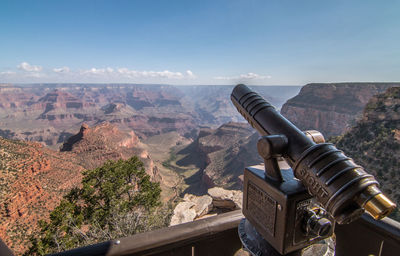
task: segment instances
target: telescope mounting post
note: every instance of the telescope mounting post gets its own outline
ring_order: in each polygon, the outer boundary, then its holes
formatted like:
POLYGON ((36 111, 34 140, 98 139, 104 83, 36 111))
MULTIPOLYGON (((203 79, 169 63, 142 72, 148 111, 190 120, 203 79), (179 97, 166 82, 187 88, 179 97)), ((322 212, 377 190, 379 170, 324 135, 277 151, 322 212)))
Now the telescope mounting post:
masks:
POLYGON ((316 204, 300 180, 295 179, 291 168, 281 169, 279 164, 284 162, 282 157, 285 156, 288 143, 287 137, 283 135, 267 135, 260 138, 257 143, 258 154, 264 159, 264 166, 258 166, 246 167, 244 173, 244 187, 243 212, 246 218, 242 220, 239 226, 239 235, 244 247, 254 255, 277 256, 285 255, 289 256, 324 255, 323 251, 329 250, 328 246, 319 246, 317 250, 322 252, 316 254, 315 250, 304 252, 303 248, 332 235, 334 226, 334 220, 329 218, 325 211, 316 204))

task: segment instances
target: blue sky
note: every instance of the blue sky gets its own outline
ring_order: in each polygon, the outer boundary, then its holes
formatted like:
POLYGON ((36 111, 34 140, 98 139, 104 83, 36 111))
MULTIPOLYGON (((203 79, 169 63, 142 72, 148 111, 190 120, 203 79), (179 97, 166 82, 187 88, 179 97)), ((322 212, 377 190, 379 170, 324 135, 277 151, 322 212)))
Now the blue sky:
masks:
POLYGON ((0 82, 119 82, 185 84, 232 84, 240 82, 267 85, 300 85, 311 82, 372 81, 400 81, 400 1, 384 0, 341 1, 283 0, 221 0, 176 1, 172 0, 112 1, 39 1, 10 1, 0 0, 0 82))

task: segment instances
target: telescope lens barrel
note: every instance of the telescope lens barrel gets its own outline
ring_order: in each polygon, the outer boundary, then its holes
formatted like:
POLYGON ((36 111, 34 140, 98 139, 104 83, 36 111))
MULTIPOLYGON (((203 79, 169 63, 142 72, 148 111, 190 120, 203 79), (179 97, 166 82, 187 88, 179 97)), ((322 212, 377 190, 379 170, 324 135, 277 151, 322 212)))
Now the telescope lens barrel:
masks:
POLYGON ((231 95, 232 102, 245 119, 262 135, 283 135, 287 137, 288 141, 287 151, 283 156, 292 168, 295 176, 302 181, 309 191, 319 202, 336 220, 339 224, 351 222, 363 213, 362 207, 375 218, 381 218, 388 215, 395 208, 395 204, 385 197, 377 187, 378 183, 373 176, 369 174, 360 166, 355 164, 352 159, 346 156, 332 144, 328 143, 324 143, 316 144, 294 125, 279 113, 275 109, 272 105, 267 102, 260 96, 244 85, 240 84, 235 87, 231 95))
POLYGON ((281 134, 287 137, 291 144, 295 144, 299 146, 288 148, 287 159, 292 163, 309 147, 315 145, 315 143, 307 138, 304 133, 291 123, 279 113, 275 109, 271 104, 267 102, 259 95, 241 83, 235 87, 231 95, 231 100, 241 114, 250 124, 254 128, 263 136, 268 135, 281 134))

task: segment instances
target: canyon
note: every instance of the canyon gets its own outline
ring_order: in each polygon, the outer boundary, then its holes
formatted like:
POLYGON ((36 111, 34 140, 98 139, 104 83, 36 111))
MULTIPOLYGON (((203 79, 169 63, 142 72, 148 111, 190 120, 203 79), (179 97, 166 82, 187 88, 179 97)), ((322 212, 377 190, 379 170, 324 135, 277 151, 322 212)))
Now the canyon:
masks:
MULTIPOLYGON (((68 191, 80 182, 82 172, 98 167, 108 160, 126 159, 133 155, 138 155, 145 165, 145 169, 153 181, 161 182, 163 202, 179 202, 184 194, 203 195, 212 187, 221 187, 227 189, 242 189, 244 167, 261 163, 256 146, 259 136, 243 118, 232 105, 229 99, 233 86, 181 86, 159 85, 103 84, 50 84, 18 85, 2 84, 0 88, 0 175, 1 195, 0 218, 1 224, 0 235, 15 252, 22 252, 29 236, 37 229, 37 220, 48 218, 48 214, 68 191)), ((302 129, 317 129, 327 137, 347 134, 332 139, 351 156, 357 160, 357 151, 364 152, 369 156, 375 155, 374 144, 367 148, 358 148, 356 153, 351 147, 361 138, 346 139, 352 134, 359 134, 364 130, 376 134, 364 127, 386 127, 390 120, 397 124, 398 110, 398 91, 391 89, 380 96, 374 96, 399 83, 341 83, 337 84, 309 84, 301 88, 297 86, 257 86, 251 87, 275 106, 287 118, 302 129)), ((398 200, 398 192, 390 181, 398 181, 396 169, 384 174, 377 169, 374 173, 391 196, 398 200)), ((391 147, 374 157, 375 161, 370 163, 361 157, 360 163, 370 168, 390 154, 387 150, 397 150, 397 146, 384 142, 391 147)), ((392 131, 376 136, 397 143, 399 135, 398 128, 390 126, 392 131)), ((389 162, 397 163, 397 158, 389 162)))
POLYGON ((81 181, 82 174, 85 170, 97 168, 109 160, 127 159, 136 154, 142 162, 147 173, 153 181, 162 182, 162 176, 142 143, 133 131, 126 132, 120 130, 113 124, 106 122, 93 127, 84 124, 77 134, 70 137, 63 145, 60 151, 53 150, 40 143, 5 139, 0 137, 0 185, 1 189, 0 198, 0 236, 15 253, 20 254, 27 248, 30 235, 38 229, 38 221, 47 219, 49 214, 69 190, 79 185, 81 181))
MULTIPOLYGON (((183 168, 195 168, 197 171, 196 180, 204 186, 198 186, 198 191, 204 192, 207 188, 218 186, 230 189, 242 189, 242 174, 245 166, 255 165, 264 162, 259 156, 256 147, 259 136, 247 123, 227 123, 217 128, 201 128, 196 139, 189 146, 173 152, 179 160, 173 161, 173 165, 183 168)), ((363 111, 376 94, 384 92, 388 88, 398 85, 397 83, 338 83, 334 84, 308 84, 303 87, 297 96, 290 99, 282 106, 281 113, 302 130, 318 130, 323 133, 326 139, 343 134, 354 126, 362 116, 363 111)), ((187 192, 196 192, 190 190, 187 192)))
POLYGON ((399 83, 334 83, 326 84, 315 83, 308 84, 303 87, 298 95, 290 99, 282 106, 281 113, 302 130, 318 130, 327 138, 334 136, 341 135, 355 124, 357 119, 361 117, 363 109, 369 100, 375 95, 383 92, 390 87, 399 86, 399 83))
POLYGON ((176 152, 177 158, 176 165, 184 168, 190 166, 196 166, 200 173, 199 178, 206 188, 210 188, 216 186, 231 189, 241 189, 243 184, 243 173, 244 167, 261 163, 262 160, 257 151, 257 141, 259 137, 249 125, 245 123, 230 122, 215 129, 207 128, 200 129, 197 139, 182 149, 176 152))
MULTIPOLYGON (((194 137, 200 126, 215 127, 219 126, 226 122, 242 120, 240 116, 230 102, 229 95, 234 86, 183 86, 159 85, 117 84, 42 84, 22 85, 0 84, 0 136, 7 138, 42 142, 55 150, 84 123, 92 126, 107 121, 116 125, 123 130, 134 130, 138 137, 143 139, 156 135, 172 132, 176 132, 187 137, 194 137)), ((297 94, 300 86, 275 87, 265 87, 259 86, 260 93, 267 98, 279 108, 286 99, 297 94), (277 94, 280 89, 281 95, 277 94)))

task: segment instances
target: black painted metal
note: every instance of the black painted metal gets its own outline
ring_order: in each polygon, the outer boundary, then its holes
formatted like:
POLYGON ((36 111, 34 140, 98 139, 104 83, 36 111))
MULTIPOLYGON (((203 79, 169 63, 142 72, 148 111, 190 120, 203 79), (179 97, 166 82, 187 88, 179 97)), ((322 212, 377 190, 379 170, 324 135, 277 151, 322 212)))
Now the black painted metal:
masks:
MULTIPOLYGON (((243 217, 240 210, 206 219, 153 231, 135 235, 131 237, 121 238, 118 245, 115 240, 75 249, 53 255, 77 256, 84 255, 90 256, 95 255, 171 255, 192 255, 193 251, 195 256, 206 255, 233 255, 241 246, 241 242, 238 235, 238 226, 243 217)), ((336 256, 361 255, 373 255, 378 256, 383 241, 382 251, 380 256, 397 256, 400 252, 400 223, 388 218, 378 221, 375 220, 365 213, 360 219, 350 224, 344 225, 337 225, 335 230, 336 238, 336 256)), ((9 253, 3 255, 12 255, 10 250, 4 245, 6 249, 0 253, 9 253)))
POLYGON ((396 256, 400 255, 400 223, 389 218, 385 218, 379 221, 375 220, 367 214, 364 214, 361 218, 347 225, 337 225, 335 230, 336 238, 336 256, 360 255, 391 256, 396 256))
MULTIPOLYGON (((268 179, 264 171, 263 166, 251 166, 244 169, 243 196, 243 213, 246 218, 263 238, 271 246, 280 254, 285 255, 301 249, 326 238, 333 234, 334 221, 330 215, 324 214, 324 219, 329 221, 331 226, 328 231, 321 236, 305 232, 304 227, 310 219, 311 215, 306 214, 313 208, 318 206, 313 202, 312 197, 307 190, 299 180, 294 178, 291 169, 281 170, 283 178, 283 182, 275 182, 268 179)), ((265 255, 274 255, 272 252, 265 255)), ((270 249, 264 246, 261 251, 265 248, 270 249)), ((263 242, 258 243, 263 244, 263 242)))
POLYGON ((264 159, 265 170, 266 176, 274 181, 279 183, 283 182, 281 171, 278 164, 277 158, 281 156, 286 153, 286 150, 288 142, 286 137, 281 135, 270 135, 268 136, 264 136, 259 139, 257 145, 258 152, 260 156, 264 159))
MULTIPOLYGON (((240 211, 238 211, 220 215, 203 220, 136 235, 134 236, 120 239, 120 244, 115 244, 115 240, 80 248, 52 255, 156 255, 192 255, 192 249, 195 256, 208 255, 233 255, 241 245, 237 230, 239 223, 243 217, 240 211)), ((373 255, 378 256, 383 241, 382 250, 380 256, 395 256, 400 255, 400 223, 388 218, 378 221, 375 220, 365 213, 360 219, 350 224, 344 225, 337 225, 335 230, 336 238, 336 256, 361 255, 373 255)))
POLYGON ((232 255, 242 247, 241 243, 237 233, 237 228, 243 216, 240 210, 235 211, 204 219, 192 222, 161 229, 115 240, 76 249, 60 253, 52 254, 61 256, 100 255, 114 256, 117 255, 155 255, 159 256, 164 255, 194 255, 198 256, 203 255, 232 255))
POLYGON ((294 125, 275 110, 276 109, 263 99, 263 98, 243 84, 240 84, 235 87, 231 95, 231 100, 241 114, 262 136, 267 135, 272 135, 281 134, 286 136, 290 144, 287 150, 287 158, 289 158, 292 164, 298 159, 305 150, 316 144, 306 137, 303 132, 294 125))
POLYGON ((262 135, 282 135, 286 137, 288 141, 288 145, 284 157, 288 163, 293 169, 294 175, 301 180, 308 190, 317 200, 335 219, 339 224, 348 223, 359 217, 362 213, 365 202, 380 192, 378 188, 375 194, 368 194, 368 198, 359 195, 371 188, 379 185, 372 175, 367 174, 362 167, 355 164, 352 159, 347 157, 339 150, 334 145, 327 143, 316 144, 311 140, 300 130, 288 120, 279 113, 267 102, 263 98, 243 84, 239 84, 232 91, 231 98, 232 102, 245 119, 262 135))

